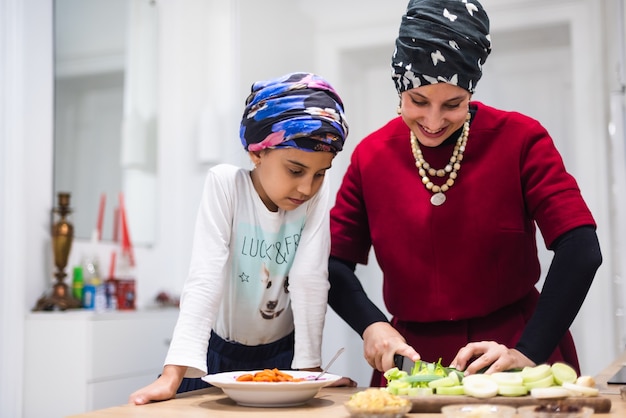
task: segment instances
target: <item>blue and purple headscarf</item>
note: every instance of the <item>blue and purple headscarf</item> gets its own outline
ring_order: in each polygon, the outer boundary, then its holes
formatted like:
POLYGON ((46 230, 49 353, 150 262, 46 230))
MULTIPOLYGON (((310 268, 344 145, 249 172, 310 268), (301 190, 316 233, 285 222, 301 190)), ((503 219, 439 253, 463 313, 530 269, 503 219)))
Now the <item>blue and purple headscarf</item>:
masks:
POLYGON ((395 50, 392 59, 392 76, 398 93, 425 85, 443 82, 459 86, 472 93, 482 75, 482 68, 491 50, 489 19, 482 5, 476 0, 410 0, 400 26, 395 50))
POLYGON ((247 151, 258 151, 269 148, 295 148, 306 151, 325 151, 336 153, 342 150, 349 129, 345 120, 342 101, 331 85, 320 76, 310 73, 291 73, 278 78, 254 83, 248 96, 240 127, 240 140, 247 151))

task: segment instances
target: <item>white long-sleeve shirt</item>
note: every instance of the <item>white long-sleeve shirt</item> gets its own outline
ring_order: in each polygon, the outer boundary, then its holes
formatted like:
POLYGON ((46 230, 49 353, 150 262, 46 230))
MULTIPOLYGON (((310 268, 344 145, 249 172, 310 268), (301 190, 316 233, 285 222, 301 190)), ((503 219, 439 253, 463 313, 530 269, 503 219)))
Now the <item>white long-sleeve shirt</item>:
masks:
POLYGON ((182 291, 179 316, 165 363, 189 367, 184 377, 201 377, 207 374, 207 349, 211 329, 226 340, 254 346, 279 340, 295 330, 295 353, 292 365, 294 369, 317 367, 321 366, 321 342, 329 289, 327 266, 330 245, 329 226, 329 188, 326 180, 315 196, 295 210, 272 212, 268 210, 255 190, 248 170, 222 164, 209 169, 197 217, 189 273, 182 291))

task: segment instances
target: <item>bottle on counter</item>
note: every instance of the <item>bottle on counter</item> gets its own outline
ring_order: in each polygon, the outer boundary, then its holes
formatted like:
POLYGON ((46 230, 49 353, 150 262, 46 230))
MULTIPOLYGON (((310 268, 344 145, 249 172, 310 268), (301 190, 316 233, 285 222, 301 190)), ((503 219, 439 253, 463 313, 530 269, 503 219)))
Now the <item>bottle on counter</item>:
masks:
POLYGON ((110 277, 105 281, 106 295, 106 308, 109 310, 118 310, 118 300, 117 293, 118 281, 115 277, 110 277))
POLYGON ((106 288, 104 282, 98 278, 93 278, 89 283, 84 286, 83 297, 83 306, 85 309, 92 310, 99 312, 105 311, 107 309, 106 288))
MULTIPOLYGON (((89 273, 84 276, 83 297, 83 307, 90 310, 101 311, 106 309, 106 289, 97 269, 93 270, 94 271, 87 270, 89 273)), ((89 265, 90 261, 86 261, 87 265, 89 265)))
POLYGON ((94 231, 92 238, 92 247, 91 252, 84 256, 82 260, 83 279, 84 283, 83 288, 83 307, 90 310, 101 311, 106 310, 106 289, 100 273, 100 265, 96 249, 97 239, 97 231, 94 231))
POLYGON ((83 286, 84 288, 83 271, 82 266, 75 266, 73 270, 72 293, 73 297, 82 303, 83 297, 83 286))
POLYGON ((106 295, 106 305, 108 310, 118 310, 118 297, 117 293, 118 281, 115 276, 116 268, 116 251, 111 252, 111 257, 109 267, 109 274, 107 280, 105 281, 106 295))

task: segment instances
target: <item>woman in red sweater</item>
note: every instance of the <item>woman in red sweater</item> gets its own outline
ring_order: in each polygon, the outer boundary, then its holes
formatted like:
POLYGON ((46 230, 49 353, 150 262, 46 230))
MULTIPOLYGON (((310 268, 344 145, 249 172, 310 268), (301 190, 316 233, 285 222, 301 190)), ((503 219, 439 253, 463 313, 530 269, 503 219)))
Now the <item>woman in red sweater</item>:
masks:
POLYGON ((399 116, 362 140, 355 150, 331 213, 330 306, 363 338, 365 358, 375 370, 372 386, 385 385, 381 372, 393 367, 395 354, 452 365, 470 374, 486 368, 487 373, 563 360, 580 372, 574 343, 568 330, 579 310, 602 260, 593 217, 582 197, 575 179, 567 172, 551 137, 539 122, 521 114, 499 110, 470 100, 491 49, 488 15, 477 0, 411 0, 402 21, 392 59, 392 77, 400 97, 399 116), (366 264, 371 246, 383 273, 383 294, 386 307, 393 316, 390 321, 367 297, 354 272, 357 263, 366 264), (540 277, 536 237, 537 226, 547 248, 555 253, 541 293, 535 287, 540 277))

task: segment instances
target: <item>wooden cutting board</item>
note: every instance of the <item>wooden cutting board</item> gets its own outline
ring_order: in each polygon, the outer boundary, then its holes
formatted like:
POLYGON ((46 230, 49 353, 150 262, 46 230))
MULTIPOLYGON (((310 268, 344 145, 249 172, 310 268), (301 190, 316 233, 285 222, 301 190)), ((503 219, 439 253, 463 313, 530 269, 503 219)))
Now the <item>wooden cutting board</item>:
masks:
POLYGON ((593 408, 596 413, 608 413, 611 409, 611 400, 602 396, 592 397, 571 397, 559 400, 541 399, 534 398, 530 396, 512 397, 499 396, 482 399, 466 396, 429 395, 430 396, 419 396, 409 397, 413 404, 411 412, 416 413, 440 413, 442 406, 453 404, 496 404, 517 407, 529 405, 537 405, 548 404, 558 402, 565 405, 586 406, 593 408))

